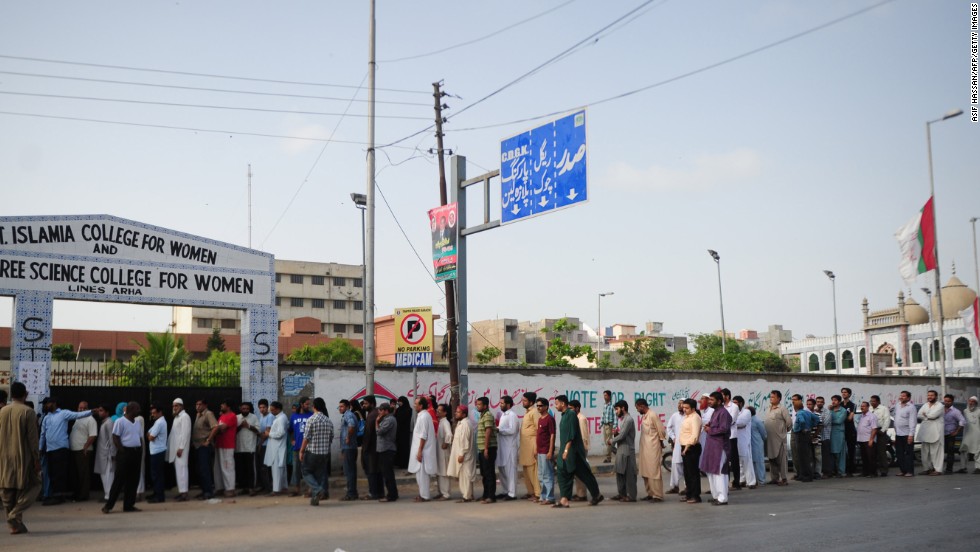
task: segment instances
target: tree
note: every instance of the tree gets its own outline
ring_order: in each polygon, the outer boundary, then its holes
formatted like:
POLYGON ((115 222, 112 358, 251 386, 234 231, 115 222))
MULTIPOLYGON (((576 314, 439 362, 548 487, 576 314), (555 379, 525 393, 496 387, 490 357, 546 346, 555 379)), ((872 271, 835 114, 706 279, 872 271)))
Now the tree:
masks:
POLYGON ((207 353, 210 355, 213 351, 224 352, 225 350, 225 342, 219 328, 214 328, 211 335, 207 341, 206 347, 207 353))
POLYGON ((52 346, 51 351, 52 360, 57 361, 73 361, 76 357, 72 344, 57 344, 52 346))
POLYGON ((477 360, 480 364, 488 364, 501 355, 502 351, 494 346, 485 346, 481 351, 477 352, 475 356, 477 360))
POLYGON ((339 363, 359 363, 364 361, 363 350, 352 345, 347 339, 335 339, 326 343, 318 344, 314 346, 307 345, 290 353, 286 358, 287 361, 294 362, 339 363))
POLYGON ((650 339, 640 339, 625 342, 621 351, 622 359, 619 366, 627 368, 661 369, 670 362, 671 354, 666 348, 664 338, 652 338, 650 339))
POLYGON ((550 332, 556 334, 547 345, 545 366, 572 367, 571 362, 567 359, 585 356, 590 363, 596 361, 596 354, 592 347, 585 345, 572 346, 567 341, 567 336, 570 331, 577 329, 566 317, 556 321, 551 328, 544 328, 540 331, 546 334, 550 332))
POLYGON ((213 350, 205 361, 196 361, 184 367, 183 374, 188 386, 217 387, 236 387, 240 385, 240 370, 241 360, 239 354, 231 351, 223 351, 213 350))
POLYGON ((108 368, 110 374, 115 373, 121 376, 120 381, 121 385, 136 386, 161 386, 168 385, 182 378, 182 371, 190 356, 185 347, 182 339, 175 339, 172 333, 168 331, 162 334, 145 333, 146 345, 137 343, 138 351, 130 363, 113 365, 108 368))

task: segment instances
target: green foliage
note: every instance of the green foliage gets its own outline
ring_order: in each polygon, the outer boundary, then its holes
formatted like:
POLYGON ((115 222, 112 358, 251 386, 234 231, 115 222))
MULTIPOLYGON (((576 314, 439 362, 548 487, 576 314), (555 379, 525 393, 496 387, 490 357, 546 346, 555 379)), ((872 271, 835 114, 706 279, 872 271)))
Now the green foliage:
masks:
POLYGON ((659 338, 641 339, 625 342, 621 351, 622 359, 620 363, 620 367, 634 369, 638 368, 651 369, 660 369, 670 362, 671 354, 666 348, 664 339, 659 338))
POLYGON ((158 387, 181 386, 208 387, 234 387, 240 385, 240 358, 237 353, 213 350, 207 360, 190 362, 190 353, 185 349, 183 341, 168 332, 162 334, 146 334, 147 345, 139 345, 139 350, 129 363, 114 361, 106 366, 107 375, 116 376, 117 384, 123 386, 141 386, 158 387))
POLYGON ((625 343, 621 353, 622 359, 620 364, 623 368, 672 370, 681 371, 729 371, 752 372, 787 372, 791 371, 783 359, 773 352, 747 348, 744 344, 732 339, 726 342, 726 352, 722 354, 722 341, 720 336, 705 334, 690 335, 696 348, 694 352, 684 348, 671 354, 666 348, 662 340, 657 339, 639 340, 625 343))
POLYGON ((207 341, 206 348, 209 355, 214 351, 223 352, 225 351, 225 342, 219 328, 214 328, 211 335, 207 341))
POLYGON ((185 364, 189 358, 189 353, 185 348, 183 340, 175 337, 168 331, 162 334, 147 333, 145 336, 147 345, 138 344, 138 351, 133 359, 133 363, 140 363, 149 369, 165 372, 175 370, 185 364))
POLYGON ((501 355, 502 351, 500 349, 493 346, 486 346, 480 351, 476 353, 475 357, 480 364, 488 364, 501 355))
POLYGON ((296 350, 286 357, 286 361, 293 362, 338 363, 359 363, 364 361, 363 350, 352 345, 347 339, 334 339, 327 343, 313 346, 308 345, 296 350))
POLYGON ((551 332, 557 334, 549 341, 546 352, 545 366, 566 367, 573 366, 568 359, 585 356, 590 363, 596 361, 596 354, 592 347, 585 345, 571 346, 566 339, 568 332, 578 329, 575 325, 569 322, 566 317, 556 321, 552 328, 545 328, 541 330, 542 334, 551 332))
POLYGON ((72 344, 57 344, 52 346, 51 351, 52 360, 57 361, 74 361, 76 356, 72 344))

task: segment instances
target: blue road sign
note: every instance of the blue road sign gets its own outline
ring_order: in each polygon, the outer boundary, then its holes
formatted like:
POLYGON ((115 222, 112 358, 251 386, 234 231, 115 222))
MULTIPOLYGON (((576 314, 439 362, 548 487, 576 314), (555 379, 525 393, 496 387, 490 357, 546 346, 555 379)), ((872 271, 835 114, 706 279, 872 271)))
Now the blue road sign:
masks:
POLYGON ((501 141, 501 223, 505 224, 584 202, 588 199, 587 184, 586 113, 584 109, 518 135, 501 141))

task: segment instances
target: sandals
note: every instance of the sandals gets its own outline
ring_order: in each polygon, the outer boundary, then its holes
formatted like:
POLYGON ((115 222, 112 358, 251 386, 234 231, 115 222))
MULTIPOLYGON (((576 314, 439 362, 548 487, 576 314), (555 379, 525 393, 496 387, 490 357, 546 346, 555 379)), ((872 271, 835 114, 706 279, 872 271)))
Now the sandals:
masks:
POLYGON ((427 502, 431 499, 425 499, 420 496, 416 496, 413 500, 413 502, 418 503, 422 503, 427 502))

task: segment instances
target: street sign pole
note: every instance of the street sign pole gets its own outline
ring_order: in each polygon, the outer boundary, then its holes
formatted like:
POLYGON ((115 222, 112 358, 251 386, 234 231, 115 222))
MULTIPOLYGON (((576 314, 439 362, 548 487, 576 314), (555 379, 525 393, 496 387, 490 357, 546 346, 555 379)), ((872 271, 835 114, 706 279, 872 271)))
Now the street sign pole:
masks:
POLYGON ((468 405, 468 348, 467 287, 467 272, 466 268, 467 256, 467 240, 463 231, 466 227, 466 209, 465 190, 460 186, 466 178, 466 157, 455 155, 450 158, 450 178, 452 183, 451 190, 452 201, 457 203, 457 221, 458 235, 457 250, 456 305, 456 325, 457 374, 459 389, 459 405, 468 405))

